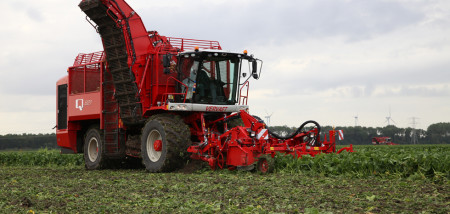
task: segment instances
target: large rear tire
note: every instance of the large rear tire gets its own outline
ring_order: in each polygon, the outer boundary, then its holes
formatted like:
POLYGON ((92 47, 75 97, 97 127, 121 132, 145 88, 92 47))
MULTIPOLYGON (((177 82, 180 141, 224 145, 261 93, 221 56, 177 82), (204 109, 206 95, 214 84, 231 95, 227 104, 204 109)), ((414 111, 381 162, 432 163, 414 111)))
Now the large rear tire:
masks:
POLYGON ((173 171, 182 167, 185 165, 187 157, 187 148, 191 145, 190 134, 190 129, 178 115, 160 114, 151 117, 146 123, 142 131, 141 138, 141 154, 143 163, 145 166, 147 171, 152 172, 164 172, 173 171))
POLYGON ((86 133, 84 141, 84 155, 85 165, 86 169, 91 170, 101 169, 105 167, 106 159, 104 153, 103 135, 99 128, 97 127, 91 127, 86 133))

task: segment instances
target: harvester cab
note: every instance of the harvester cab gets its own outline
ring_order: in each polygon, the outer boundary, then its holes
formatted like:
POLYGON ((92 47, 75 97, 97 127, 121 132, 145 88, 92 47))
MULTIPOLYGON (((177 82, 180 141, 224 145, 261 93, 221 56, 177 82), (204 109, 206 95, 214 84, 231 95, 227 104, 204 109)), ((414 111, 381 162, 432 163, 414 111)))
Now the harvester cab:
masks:
POLYGON ((236 112, 240 110, 248 110, 247 102, 248 94, 249 80, 251 77, 258 79, 261 73, 262 65, 262 61, 247 54, 247 50, 242 53, 235 53, 219 50, 200 50, 196 47, 194 51, 190 51, 182 52, 175 56, 168 54, 163 57, 164 74, 169 74, 175 72, 177 73, 177 92, 168 96, 168 110, 201 111, 226 112, 236 112), (178 63, 174 62, 173 57, 176 57, 178 63))

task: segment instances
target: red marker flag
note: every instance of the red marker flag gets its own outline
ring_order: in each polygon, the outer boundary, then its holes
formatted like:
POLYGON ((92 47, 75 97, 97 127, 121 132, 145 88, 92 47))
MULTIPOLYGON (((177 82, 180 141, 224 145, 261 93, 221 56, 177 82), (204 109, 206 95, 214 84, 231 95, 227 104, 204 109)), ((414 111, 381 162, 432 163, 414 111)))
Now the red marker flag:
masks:
POLYGON ((343 130, 338 130, 338 132, 339 140, 343 140, 344 138, 343 130))

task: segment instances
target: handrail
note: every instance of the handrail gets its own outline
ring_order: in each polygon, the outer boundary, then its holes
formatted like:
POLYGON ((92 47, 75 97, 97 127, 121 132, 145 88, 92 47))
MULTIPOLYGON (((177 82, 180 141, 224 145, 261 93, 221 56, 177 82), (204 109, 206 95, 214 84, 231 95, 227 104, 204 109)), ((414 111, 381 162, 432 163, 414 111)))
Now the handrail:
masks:
POLYGON ((241 98, 243 98, 242 101, 242 105, 246 105, 247 105, 248 99, 249 85, 249 81, 246 81, 242 86, 240 89, 239 98, 239 105, 241 105, 241 98), (245 97, 243 94, 242 96, 242 91, 244 87, 247 87, 246 93, 245 97), (244 103, 245 100, 245 104, 244 103))
POLYGON ((82 53, 78 54, 76 58, 75 59, 73 66, 85 65, 87 64, 96 63, 104 61, 105 55, 103 51, 97 51, 99 52, 95 52, 86 54, 82 53))
POLYGON ((163 100, 166 95, 167 97, 164 101, 165 105, 167 103, 168 95, 184 95, 184 99, 183 102, 184 104, 186 100, 186 96, 188 91, 187 89, 186 92, 182 93, 168 93, 168 90, 169 80, 172 79, 176 81, 184 86, 188 89, 188 86, 172 76, 170 76, 167 80, 166 86, 166 90, 164 94, 163 92, 163 100))
POLYGON ((141 91, 141 90, 143 87, 144 82, 146 78, 149 64, 151 57, 147 57, 147 61, 146 62, 144 71, 141 81, 139 85, 139 95, 141 91))
POLYGON ((173 47, 179 48, 182 51, 192 49, 193 51, 195 47, 198 47, 202 49, 213 49, 220 50, 222 49, 219 42, 217 41, 205 40, 191 39, 183 38, 171 37, 167 37, 167 39, 173 47))

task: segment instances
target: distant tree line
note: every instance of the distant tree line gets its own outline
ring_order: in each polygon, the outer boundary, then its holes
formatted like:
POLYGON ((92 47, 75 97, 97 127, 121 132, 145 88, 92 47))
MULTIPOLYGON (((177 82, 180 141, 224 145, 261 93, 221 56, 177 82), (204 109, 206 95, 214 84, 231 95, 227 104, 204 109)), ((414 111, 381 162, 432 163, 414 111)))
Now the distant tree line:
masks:
POLYGON ((23 133, 25 134, 14 134, 0 135, 0 150, 31 150, 43 148, 58 148, 56 141, 56 136, 54 133, 50 134, 29 134, 23 133))
MULTIPOLYGON (((419 144, 450 144, 450 123, 436 123, 431 125, 426 129, 428 130, 407 128, 399 128, 393 125, 391 125, 384 127, 375 127, 377 128, 369 127, 354 126, 346 127, 335 127, 334 130, 343 130, 344 134, 344 140, 337 143, 340 144, 352 144, 357 145, 372 144, 372 137, 383 137, 381 136, 391 137, 392 142, 399 144, 412 144, 415 142, 419 144), (417 136, 414 141, 414 135, 417 136)), ((269 128, 270 130, 280 135, 284 135, 285 136, 296 131, 299 127, 274 126, 269 128)), ((333 129, 331 126, 321 127, 322 131, 322 135, 333 129)))
MULTIPOLYGON (((391 125, 384 127, 363 127, 359 126, 343 127, 335 127, 335 130, 343 130, 344 134, 344 141, 338 141, 338 144, 351 144, 358 145, 371 144, 372 140, 372 137, 382 136, 391 137, 393 142, 399 144, 413 144, 413 134, 415 134, 418 144, 450 144, 450 123, 436 123, 429 126, 427 130, 407 128, 399 128, 393 125, 391 125)), ((14 134, 0 135, 0 150, 28 150, 44 148, 58 148, 56 141, 56 136, 53 132, 52 134, 14 134)), ((275 126, 271 126, 270 130, 280 135, 284 135, 285 136, 296 131, 299 127, 275 126)), ((331 126, 322 127, 322 135, 333 129, 331 126)))

